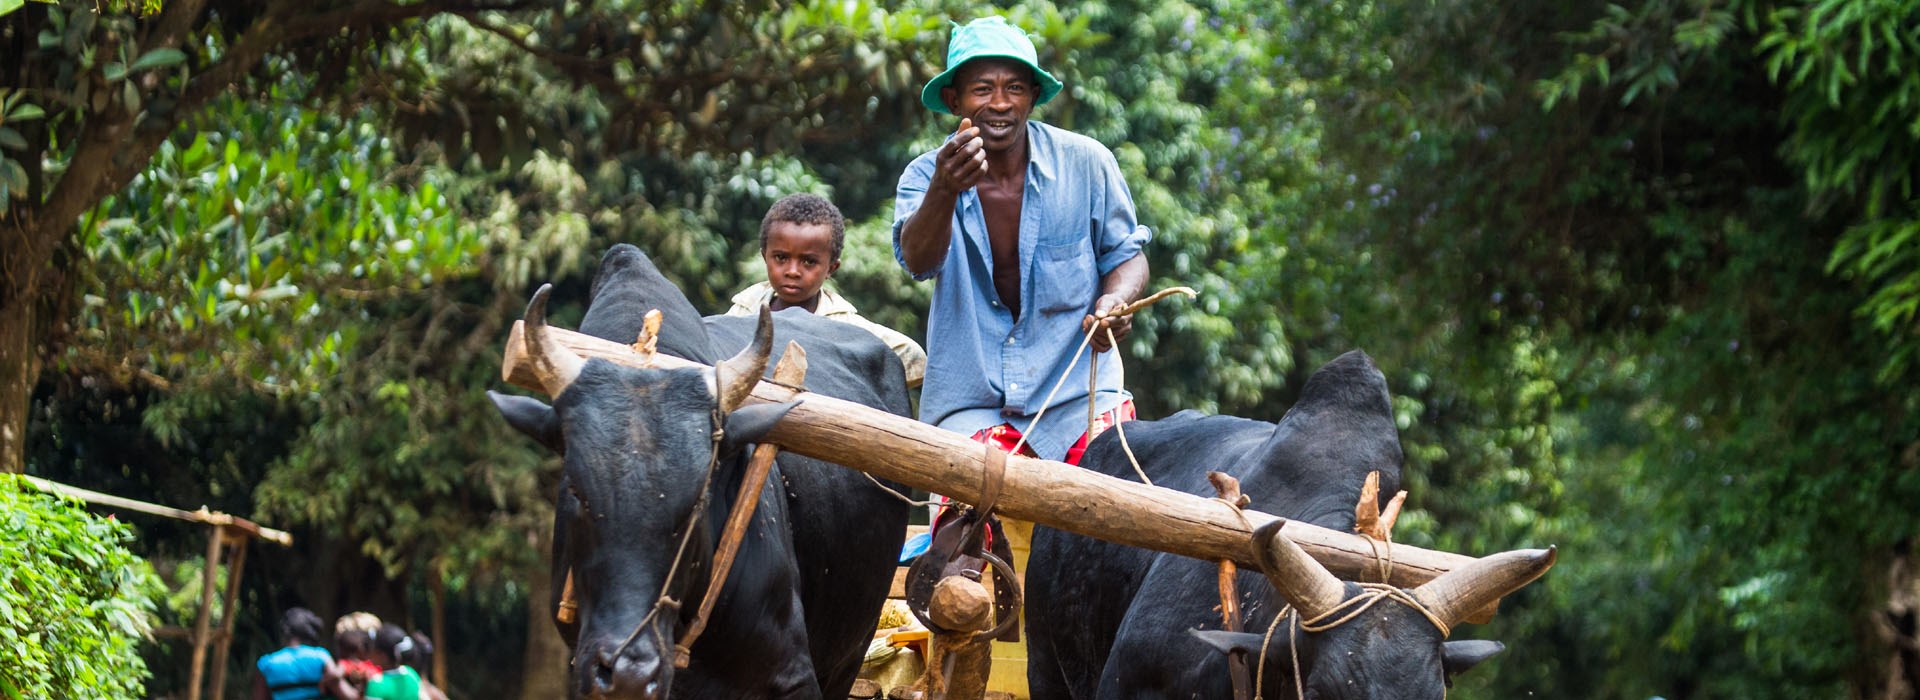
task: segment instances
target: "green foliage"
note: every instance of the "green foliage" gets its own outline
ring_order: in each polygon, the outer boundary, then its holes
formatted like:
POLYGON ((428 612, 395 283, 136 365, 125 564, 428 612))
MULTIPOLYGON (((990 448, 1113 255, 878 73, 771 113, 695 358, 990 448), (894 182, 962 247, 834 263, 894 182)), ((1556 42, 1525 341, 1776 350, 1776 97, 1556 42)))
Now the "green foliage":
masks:
POLYGON ((1586 30, 1564 35, 1570 45, 1582 47, 1557 76, 1536 82, 1548 110, 1565 96, 1577 95, 1588 78, 1604 89, 1620 89, 1621 105, 1673 91, 1698 62, 1719 60, 1728 51, 1750 50, 1762 57, 1766 80, 1782 92, 1776 118, 1788 131, 1778 153, 1803 177, 1810 211, 1844 211, 1852 222, 1828 255, 1828 271, 1857 281, 1868 293, 1857 309, 1883 337, 1881 381, 1890 381, 1920 363, 1920 346, 1911 339, 1920 317, 1920 192, 1916 192, 1914 163, 1920 156, 1920 79, 1910 67, 1920 55, 1920 4, 1910 0, 1774 2, 1748 1, 1721 7, 1695 2, 1648 2, 1633 10, 1614 4, 1586 30))
MULTIPOLYGON (((100 9, 111 11, 135 11, 142 14, 150 14, 158 11, 163 0, 130 0, 111 0, 107 2, 100 3, 100 9)), ((28 0, 0 0, 0 16, 4 16, 22 8, 28 0)), ((59 0, 30 0, 33 2, 45 4, 57 4, 59 0)))
MULTIPOLYGON (((1779 59, 1757 49, 1752 7, 1679 2, 1615 5, 1571 2, 1524 6, 1453 3, 1389 10, 1372 28, 1397 70, 1338 98, 1371 118, 1335 150, 1395 196, 1375 203, 1372 224, 1402 232, 1390 252, 1411 327, 1449 358, 1403 361, 1453 367, 1429 385, 1398 386, 1415 419, 1406 435, 1417 500, 1436 511, 1431 542, 1478 551, 1495 543, 1560 541, 1567 556, 1546 583, 1525 591, 1490 631, 1514 649, 1497 676, 1474 676, 1465 690, 1505 698, 1524 692, 1593 696, 1834 696, 1868 686, 1878 652, 1859 632, 1900 579, 1879 579, 1919 524, 1900 505, 1916 497, 1912 453, 1919 435, 1909 369, 1883 362, 1913 348, 1912 335, 1876 339, 1872 324, 1851 314, 1869 288, 1830 276, 1821 261, 1858 255, 1859 222, 1883 217, 1803 176, 1810 161, 1794 154, 1798 87, 1769 91, 1779 59)), ((1837 147, 1852 124, 1892 140, 1897 128, 1870 125, 1884 90, 1846 99, 1813 138, 1837 147)), ((1897 271, 1903 243, 1887 234, 1877 262, 1897 271)), ((1846 142, 1862 163, 1880 163, 1881 151, 1846 142)), ((1896 146, 1885 162, 1911 168, 1896 146)))
POLYGON ((135 648, 150 633, 148 618, 161 587, 149 566, 124 548, 132 529, 110 518, 89 515, 79 503, 42 493, 15 475, 0 475, 0 651, 8 660, 0 669, 0 695, 10 698, 60 697, 139 698, 148 673, 135 648))
MULTIPOLYGON (((342 538, 398 580, 445 575, 449 591, 494 600, 536 572, 532 540, 548 517, 555 470, 542 451, 502 425, 483 392, 498 387, 498 341, 532 285, 551 280, 583 287, 597 251, 616 241, 640 241, 704 309, 721 310, 748 258, 766 205, 791 191, 832 191, 781 143, 802 140, 830 155, 845 125, 871 117, 873 83, 849 82, 845 71, 792 52, 797 44, 822 57, 851 42, 853 56, 925 29, 921 21, 836 2, 791 15, 742 14, 737 21, 757 33, 779 32, 787 44, 754 39, 772 53, 740 88, 866 115, 802 131, 774 133, 770 152, 738 151, 744 127, 702 135, 671 122, 627 122, 631 105, 705 64, 685 56, 736 53, 746 38, 684 36, 662 15, 657 50, 683 54, 646 74, 618 76, 635 91, 609 95, 606 83, 570 84, 563 74, 581 66, 523 49, 499 16, 436 19, 395 36, 354 81, 332 85, 293 73, 234 93, 193 116, 124 192, 106 200, 83 223, 78 243, 90 266, 78 305, 76 340, 62 354, 64 369, 167 387, 177 395, 148 409, 143 424, 164 443, 193 442, 205 422, 225 422, 219 396, 254 391, 280 398, 302 430, 252 493, 258 518, 342 538), (536 134, 486 111, 506 106, 579 116, 536 134), (316 106, 315 101, 354 103, 370 94, 390 101, 378 107, 316 106), (451 115, 420 112, 438 106, 461 112, 465 132, 444 128, 451 115)), ((781 116, 760 100, 722 102, 714 116, 742 125, 781 116)), ((851 275, 880 290, 905 277, 889 264, 851 275)), ((531 13, 522 29, 554 33, 559 43, 558 14, 531 13)), ((842 168, 867 168, 886 153, 837 158, 842 168)), ((556 315, 577 317, 578 294, 556 315)))
POLYGON ((77 344, 68 348, 70 358, 89 365, 133 360, 136 366, 201 381, 236 379, 273 392, 308 391, 338 371, 357 343, 365 303, 402 295, 473 271, 484 231, 454 215, 442 190, 451 173, 410 162, 367 119, 339 119, 286 103, 264 110, 230 98, 161 147, 147 170, 123 192, 107 199, 81 226, 78 241, 98 281, 79 307, 77 344))
MULTIPOLYGON (((1203 295, 1143 312, 1128 348, 1128 378, 1148 419, 1188 407, 1275 420, 1313 369, 1346 349, 1366 349, 1390 378, 1413 493, 1399 541, 1474 553, 1560 543, 1561 567, 1507 602, 1486 635, 1509 643, 1507 655, 1461 679, 1460 697, 1830 697, 1870 687, 1881 648, 1863 634, 1887 599, 1889 570, 1920 525, 1902 506, 1920 499, 1920 399, 1912 396, 1920 270, 1912 163, 1920 160, 1914 2, 1589 2, 1501 3, 1021 2, 1002 9, 931 0, 884 7, 868 2, 575 4, 361 25, 278 47, 222 97, 177 116, 164 112, 185 77, 217 65, 249 26, 223 12, 175 52, 101 40, 112 31, 142 38, 140 18, 32 6, 5 19, 31 31, 33 84, 0 96, 0 195, 20 206, 71 170, 74 136, 99 115, 135 108, 171 133, 139 176, 84 217, 71 240, 76 285, 59 371, 171 391, 140 418, 149 436, 176 450, 244 427, 293 436, 259 464, 193 463, 210 490, 250 487, 262 518, 343 538, 399 580, 441 574, 474 600, 517 601, 553 484, 553 461, 500 424, 481 392, 497 386, 497 343, 532 285, 560 283, 556 323, 576 320, 596 253, 613 242, 636 242, 707 312, 758 277, 757 225, 770 202, 795 190, 829 194, 853 220, 836 286, 871 318, 919 336, 931 285, 911 283, 891 257, 891 188, 906 161, 945 138, 954 124, 917 107, 917 87, 942 67, 946 22, 1000 11, 1031 31, 1066 93, 1033 115, 1110 145, 1151 228, 1152 289, 1184 283, 1203 295)), ((85 444, 85 429, 54 430, 63 451, 85 444)))
POLYGON ((25 151, 29 147, 19 128, 20 124, 44 118, 44 111, 39 107, 25 100, 23 92, 0 87, 0 214, 4 214, 12 199, 22 199, 27 196, 29 185, 27 170, 18 160, 9 157, 8 151, 25 151))
POLYGON ((1791 129, 1782 153, 1800 170, 1816 207, 1839 207, 1859 213, 1832 251, 1828 267, 1869 290, 1857 310, 1884 339, 1881 381, 1891 382, 1920 368, 1920 343, 1914 340, 1920 325, 1920 197, 1913 163, 1920 162, 1920 77, 1912 67, 1920 58, 1920 2, 1892 0, 1869 2, 1756 3, 1757 50, 1765 57, 1769 77, 1786 92, 1781 116, 1791 129))

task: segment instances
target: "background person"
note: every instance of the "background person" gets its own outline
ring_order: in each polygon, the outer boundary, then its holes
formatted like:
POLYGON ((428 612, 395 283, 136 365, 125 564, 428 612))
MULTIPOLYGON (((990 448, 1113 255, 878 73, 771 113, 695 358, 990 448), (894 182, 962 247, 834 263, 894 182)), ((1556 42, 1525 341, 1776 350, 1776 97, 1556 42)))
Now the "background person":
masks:
POLYGON ((354 612, 339 618, 335 625, 335 644, 339 674, 350 683, 361 686, 381 673, 380 667, 372 661, 375 634, 383 624, 377 616, 367 612, 354 612))
POLYGON ((255 700, 306 700, 323 696, 320 683, 333 667, 333 659, 326 649, 320 646, 323 623, 317 615, 304 608, 297 607, 286 610, 279 625, 280 638, 284 646, 278 650, 262 656, 256 662, 256 671, 251 697, 255 700))

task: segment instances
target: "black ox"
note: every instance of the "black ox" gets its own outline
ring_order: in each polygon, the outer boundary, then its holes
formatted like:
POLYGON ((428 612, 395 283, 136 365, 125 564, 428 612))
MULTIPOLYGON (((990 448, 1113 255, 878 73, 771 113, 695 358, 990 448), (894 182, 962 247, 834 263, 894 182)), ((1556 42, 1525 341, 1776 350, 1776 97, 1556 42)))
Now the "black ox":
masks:
POLYGON ((885 345, 862 329, 801 312, 704 319, 636 247, 622 244, 606 252, 592 286, 592 300, 580 331, 615 342, 634 343, 649 308, 663 311, 659 352, 715 366, 713 370, 633 368, 577 357, 545 333, 545 287, 527 307, 527 352, 553 399, 552 408, 534 399, 493 395, 507 422, 565 456, 557 504, 552 570, 556 607, 569 572, 578 609, 577 623, 559 625, 573 652, 569 695, 576 698, 846 698, 890 583, 908 512, 906 505, 849 469, 792 454, 780 454, 706 629, 691 648, 691 665, 676 673, 673 650, 710 583, 709 565, 744 472, 746 448, 792 406, 739 406, 788 340, 798 340, 808 354, 807 389, 901 415, 909 411, 903 369, 885 345), (717 347, 747 347, 718 364, 717 347), (716 416, 724 423, 724 441, 715 442, 716 416))
MULTIPOLYGON (((1339 580, 1279 532, 1279 520, 1257 531, 1252 548, 1265 573, 1243 572, 1236 581, 1245 632, 1222 632, 1215 563, 1120 546, 1048 528, 1037 528, 1032 548, 1026 613, 1031 631, 1029 681, 1034 698, 1233 698, 1226 651, 1241 650, 1255 669, 1264 653, 1264 678, 1257 690, 1263 697, 1333 699, 1439 699, 1451 677, 1502 650, 1496 641, 1445 641, 1445 628, 1537 577, 1553 562, 1553 550, 1508 551, 1451 572, 1413 590, 1371 589, 1339 580), (1287 603, 1299 612, 1264 634, 1287 603)), ((1382 497, 1398 491, 1403 459, 1384 378, 1364 354, 1354 350, 1330 362, 1310 377, 1299 400, 1277 424, 1187 411, 1161 421, 1127 423, 1125 435, 1153 484, 1213 497, 1206 471, 1221 471, 1238 478, 1254 509, 1332 529, 1352 533, 1366 474, 1380 471, 1382 497)), ((1117 478, 1136 478, 1114 430, 1092 442, 1081 465, 1117 478)))

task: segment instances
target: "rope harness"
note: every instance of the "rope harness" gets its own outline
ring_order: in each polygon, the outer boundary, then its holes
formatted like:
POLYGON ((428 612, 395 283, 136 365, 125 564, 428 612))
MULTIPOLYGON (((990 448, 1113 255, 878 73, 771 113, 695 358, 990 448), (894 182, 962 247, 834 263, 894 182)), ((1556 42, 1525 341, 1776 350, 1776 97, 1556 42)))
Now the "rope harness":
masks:
POLYGON ((1365 590, 1361 594, 1349 599, 1309 620, 1301 620, 1297 609, 1290 605, 1283 608, 1270 624, 1262 640, 1259 669, 1256 675, 1255 700, 1264 700, 1262 695, 1268 648, 1273 635, 1282 620, 1291 619, 1289 627, 1289 652, 1296 689, 1296 698, 1305 698, 1303 681, 1297 646, 1297 633, 1302 630, 1312 633, 1326 632, 1353 620, 1384 600, 1393 600, 1420 613, 1441 632, 1442 639, 1450 635, 1450 627, 1410 594, 1388 583, 1356 583, 1365 590))
MULTIPOLYGON (((667 642, 656 623, 662 610, 680 611, 682 603, 667 592, 672 588, 687 553, 692 534, 699 524, 711 499, 711 485, 718 466, 721 444, 724 438, 724 421, 717 400, 709 415, 712 423, 709 460, 695 506, 682 527, 682 536, 658 597, 649 611, 612 652, 610 656, 616 659, 645 631, 651 630, 658 646, 665 647, 667 642)), ((681 644, 675 645, 675 666, 685 668, 692 639, 683 637, 681 644)), ((572 572, 569 570, 561 607, 563 613, 570 613, 577 606, 572 599, 572 572)), ((724 580, 709 581, 708 598, 712 598, 724 584, 724 580)), ((572 614, 566 614, 562 621, 568 621, 572 614)), ((582 497, 583 508, 587 504, 582 497)), ((702 605, 703 611, 710 606, 702 605)))

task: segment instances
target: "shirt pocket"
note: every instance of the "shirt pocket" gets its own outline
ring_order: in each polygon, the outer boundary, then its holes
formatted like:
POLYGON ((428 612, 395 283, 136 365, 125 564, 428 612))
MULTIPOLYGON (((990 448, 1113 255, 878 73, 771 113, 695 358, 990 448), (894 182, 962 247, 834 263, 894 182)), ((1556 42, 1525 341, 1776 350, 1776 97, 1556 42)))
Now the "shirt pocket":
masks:
POLYGON ((1036 244, 1036 257, 1033 304, 1043 313, 1060 313, 1064 312, 1085 313, 1091 309, 1098 283, 1098 276, 1090 239, 1076 238, 1065 242, 1036 244))

